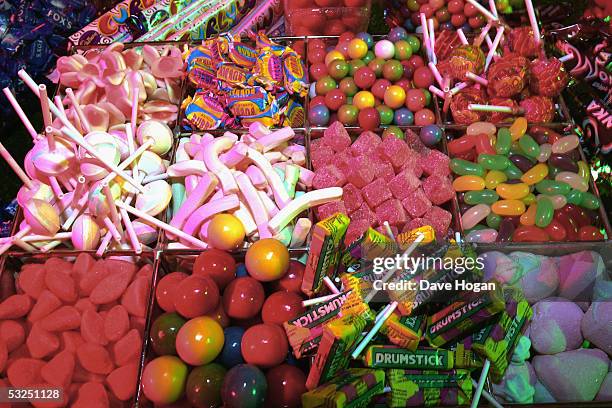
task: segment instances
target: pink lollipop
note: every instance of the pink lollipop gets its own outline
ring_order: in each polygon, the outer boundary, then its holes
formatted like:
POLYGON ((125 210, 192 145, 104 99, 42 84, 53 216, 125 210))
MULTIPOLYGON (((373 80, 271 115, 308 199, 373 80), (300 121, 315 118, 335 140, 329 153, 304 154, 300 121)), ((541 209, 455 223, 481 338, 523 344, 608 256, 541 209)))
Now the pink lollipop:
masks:
POLYGON ((78 217, 74 223, 72 229, 71 241, 75 249, 82 250, 90 250, 95 249, 99 242, 100 238, 100 229, 98 225, 90 215, 85 214, 78 217))
POLYGON ((531 72, 530 83, 530 90, 537 95, 548 97, 558 97, 569 82, 569 76, 562 62, 558 59, 553 57, 544 59, 542 58, 532 61, 529 67, 531 72))

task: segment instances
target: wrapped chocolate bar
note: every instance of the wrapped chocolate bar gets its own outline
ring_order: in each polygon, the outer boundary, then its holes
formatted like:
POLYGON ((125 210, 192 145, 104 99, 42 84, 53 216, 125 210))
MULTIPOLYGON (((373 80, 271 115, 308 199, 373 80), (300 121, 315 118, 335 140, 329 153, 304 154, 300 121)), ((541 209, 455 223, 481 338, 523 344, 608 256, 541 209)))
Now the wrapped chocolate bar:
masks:
POLYGON ((331 381, 311 391, 307 392, 302 395, 302 404, 303 408, 362 408, 369 407, 371 402, 374 397, 384 392, 385 376, 385 371, 381 370, 354 368, 338 373, 337 377, 331 381))
POLYGON ((387 377, 392 391, 388 394, 388 403, 390 408, 400 408, 412 406, 450 406, 465 405, 470 402, 472 394, 472 381, 469 371, 460 369, 443 371, 423 370, 406 370, 392 369, 387 371, 387 377))
POLYGON ((367 349, 364 360, 365 365, 372 368, 399 369, 443 370, 448 370, 454 368, 454 353, 450 350, 427 348, 419 348, 413 351, 396 346, 378 345, 373 345, 367 349))

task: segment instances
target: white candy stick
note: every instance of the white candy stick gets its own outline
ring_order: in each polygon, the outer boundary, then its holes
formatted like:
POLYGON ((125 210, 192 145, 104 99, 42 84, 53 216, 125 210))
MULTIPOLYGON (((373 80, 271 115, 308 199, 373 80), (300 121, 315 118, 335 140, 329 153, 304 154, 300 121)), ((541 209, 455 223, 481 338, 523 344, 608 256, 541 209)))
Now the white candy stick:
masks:
MULTIPOLYGON (((66 116, 66 115, 62 101, 60 96, 56 95, 54 98, 54 101, 58 111, 64 116, 66 116)), ((50 98, 48 102, 51 102, 50 98)))
MULTIPOLYGON (((110 210, 110 218, 115 226, 119 229, 121 224, 119 218, 111 191, 107 183, 102 184, 102 191, 106 198, 107 204, 110 210)), ((120 238, 119 240, 118 242, 120 242, 120 238)))
POLYGON ((489 32, 492 27, 492 22, 488 22, 483 28, 480 33, 478 37, 474 40, 474 45, 479 47, 485 39, 489 32))
POLYGON ((434 63, 437 63, 437 57, 435 51, 435 36, 434 23, 433 19, 429 19, 428 21, 429 39, 431 47, 432 59, 434 63))
POLYGON ((332 293, 332 294, 336 294, 340 293, 340 290, 339 290, 328 276, 323 277, 323 281, 326 286, 332 293))
POLYGON ((463 45, 467 45, 469 44, 464 32, 463 31, 460 27, 457 31, 457 35, 458 35, 460 40, 462 44, 463 45))
POLYGON ((117 228, 109 217, 104 217, 103 222, 106 227, 108 230, 112 235, 116 242, 121 242, 122 237, 117 228))
POLYGON ((488 80, 471 72, 466 72, 466 77, 471 80, 480 84, 484 86, 488 86, 488 80))
POLYGON ((440 87, 444 87, 443 80, 443 79, 437 67, 433 62, 429 62, 428 65, 433 75, 440 87))
POLYGON ((227 152, 220 155, 219 158, 227 167, 231 168, 235 167, 246 158, 246 155, 248 147, 244 142, 238 142, 229 150, 227 152))
POLYGON ((285 127, 270 134, 260 137, 257 141, 263 148, 264 153, 274 149, 282 144, 291 140, 294 138, 295 134, 291 127, 285 127))
POLYGON ((167 174, 169 173, 163 173, 157 175, 147 176, 142 180, 142 184, 144 185, 155 181, 162 180, 166 180, 171 177, 167 174))
POLYGON ((126 208, 120 207, 119 203, 124 204, 118 201, 117 205, 121 208, 120 209, 121 216, 125 226, 125 228, 130 244, 136 253, 138 254, 142 252, 142 245, 139 241, 133 226, 126 208))
POLYGON ((276 151, 272 151, 272 152, 263 153, 264 158, 273 164, 275 163, 282 162, 284 163, 289 159, 280 152, 276 151))
POLYGON ((312 222, 307 218, 299 218, 296 222, 292 235, 290 246, 292 248, 301 247, 305 243, 312 226, 312 222))
POLYGON ((423 37, 423 42, 425 46, 428 58, 432 59, 431 45, 429 37, 429 32, 426 17, 424 13, 420 13, 419 17, 420 19, 423 37))
POLYGON ((113 237, 112 236, 111 232, 109 231, 102 239, 98 248, 95 254, 99 257, 101 257, 105 251, 113 237))
POLYGON ((233 146, 236 141, 233 137, 223 136, 205 143, 204 146, 204 162, 207 168, 217 176, 223 191, 227 194, 237 193, 238 187, 228 167, 224 165, 218 157, 221 152, 229 150, 233 146))
POLYGON ((498 46, 504 33, 504 28, 505 27, 501 26, 497 28, 497 33, 493 42, 492 48, 489 51, 486 58, 484 71, 486 72, 490 64, 494 54, 495 53, 498 46))
POLYGON ((208 172, 203 162, 198 160, 187 160, 185 161, 178 162, 168 167, 167 171, 168 177, 185 177, 191 175, 202 176, 208 172))
MULTIPOLYGON (((252 160, 255 164, 263 173, 274 194, 276 204, 279 208, 283 208, 288 205, 291 201, 282 181, 278 175, 273 169, 271 164, 267 161, 263 155, 252 148, 248 148, 247 157, 252 160)), ((281 228, 278 230, 272 233, 279 233, 281 228)))
POLYGON ((389 237, 393 239, 395 241, 396 239, 394 235, 392 230, 388 221, 384 221, 383 224, 386 231, 389 237))
POLYGON ((489 47, 489 49, 493 48, 493 42, 490 37, 489 34, 486 34, 485 37, 486 42, 488 47, 489 47))
POLYGON ((498 12, 496 7, 495 0, 489 0, 489 7, 492 14, 497 18, 498 18, 498 12))
POLYGON ((204 204, 217 187, 218 181, 214 174, 210 173, 206 173, 201 178, 196 187, 183 203, 180 209, 174 216, 170 222, 170 225, 174 228, 181 229, 184 225, 188 217, 197 209, 204 204))
POLYGON ((477 408, 479 404, 480 398, 481 397, 491 364, 489 359, 485 359, 479 380, 473 394, 471 403, 470 408, 477 408))
POLYGON ((497 17, 475 0, 466 0, 475 7, 480 13, 484 15, 487 20, 492 21, 497 21, 499 17, 497 17))
POLYGON ((571 53, 569 54, 568 54, 557 59, 563 63, 571 60, 574 59, 574 55, 571 53))
POLYGON ((235 172, 234 176, 238 184, 238 186, 255 221, 260 235, 261 237, 265 233, 267 228, 265 227, 269 219, 267 211, 262 202, 256 189, 251 183, 249 178, 243 172, 235 172))
POLYGON ((44 245, 45 246, 40 247, 40 251, 44 253, 45 253, 58 246, 63 242, 59 240, 54 240, 56 241, 51 241, 44 245))
POLYGON ((472 111, 491 112, 510 113, 511 115, 514 111, 513 107, 504 106, 492 105, 474 104, 469 104, 468 109, 472 111))
POLYGON ((318 304, 332 299, 338 296, 338 294, 331 294, 333 295, 328 295, 316 298, 306 300, 302 302, 302 307, 306 307, 318 304))
POLYGON ((268 218, 272 218, 274 216, 280 211, 273 201, 264 191, 258 190, 257 192, 260 199, 268 215, 268 218))
POLYGON ((137 71, 132 71, 127 74, 130 91, 132 97, 131 100, 131 120, 130 118, 132 134, 136 135, 138 111, 139 107, 139 87, 137 82, 140 80, 140 75, 137 71))
POLYGON ((204 223, 206 221, 216 214, 237 209, 239 208, 240 202, 237 195, 233 194, 216 200, 212 200, 198 208, 198 209, 191 214, 184 224, 183 229, 184 232, 190 235, 196 235, 204 223))
POLYGON ((538 26, 534 8, 533 4, 531 0, 525 0, 525 3, 528 15, 533 32, 535 43, 539 45, 541 41, 540 34, 539 26, 538 26))
POLYGON ((239 208, 232 214, 239 219, 243 225, 247 236, 250 236, 257 232, 257 226, 246 205, 241 199, 240 201, 239 208))

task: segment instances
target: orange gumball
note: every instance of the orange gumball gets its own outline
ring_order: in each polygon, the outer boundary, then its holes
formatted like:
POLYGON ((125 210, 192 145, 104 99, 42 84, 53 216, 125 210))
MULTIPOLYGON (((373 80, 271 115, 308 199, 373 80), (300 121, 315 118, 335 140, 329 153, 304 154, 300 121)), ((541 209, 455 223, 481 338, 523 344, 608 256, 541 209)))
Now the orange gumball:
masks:
POLYGON ((384 94, 384 101, 387 106, 393 109, 397 109, 403 106, 406 100, 406 94, 405 90, 401 87, 396 85, 390 85, 386 90, 384 94))
POLYGON ((217 214, 212 219, 208 225, 207 234, 209 244, 215 248, 223 250, 234 250, 239 248, 243 244, 246 232, 242 223, 236 216, 229 214, 217 214))
POLYGON ((211 317, 204 316, 191 319, 180 328, 176 338, 176 349, 179 356, 182 360, 188 364, 196 366, 207 364, 211 362, 218 356, 222 349, 224 342, 224 333, 220 324, 211 317))
POLYGON ((249 274, 257 280, 265 282, 276 280, 281 278, 286 274, 289 264, 289 253, 287 248, 280 241, 270 238, 262 239, 254 243, 247 251, 245 259, 246 268, 249 274))
POLYGON ((188 369, 185 363, 175 356, 161 356, 149 362, 145 367, 142 377, 142 383, 143 391, 148 400, 157 404, 169 404, 175 402, 182 396, 187 376, 188 369))

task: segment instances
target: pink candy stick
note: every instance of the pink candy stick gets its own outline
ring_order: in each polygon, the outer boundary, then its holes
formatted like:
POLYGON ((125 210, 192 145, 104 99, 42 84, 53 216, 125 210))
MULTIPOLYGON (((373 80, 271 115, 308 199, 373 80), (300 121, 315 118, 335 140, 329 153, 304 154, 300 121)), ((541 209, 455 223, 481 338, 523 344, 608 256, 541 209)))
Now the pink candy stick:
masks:
POLYGON ((50 186, 54 194, 58 199, 62 198, 64 194, 60 186, 56 177, 49 177, 50 186))
POLYGON ((248 147, 244 142, 238 142, 229 150, 227 152, 220 155, 219 158, 223 164, 230 168, 236 167, 239 164, 245 159, 248 147))
POLYGON ((104 224, 112 235, 116 242, 121 242, 121 235, 118 230, 117 228, 109 217, 104 217, 103 222, 104 224))
POLYGON ((186 234, 195 235, 202 227, 204 223, 216 214, 237 209, 241 206, 237 194, 232 194, 216 200, 212 200, 198 208, 197 210, 192 213, 183 225, 182 229, 186 234))
POLYGON ((499 44, 504 33, 504 28, 505 27, 501 26, 497 28, 497 33, 493 42, 493 44, 488 53, 486 58, 484 71, 485 69, 485 72, 488 68, 499 44))
POLYGON ((295 226, 293 230, 290 246, 292 248, 300 247, 304 245, 312 226, 312 222, 307 218, 299 218, 296 222, 295 226))
POLYGON ((443 79, 437 67, 433 62, 429 62, 428 65, 433 75, 440 87, 444 87, 443 80, 443 79))
POLYGON ((485 34, 485 39, 487 43, 487 45, 489 48, 489 49, 493 48, 493 42, 488 34, 486 36, 485 34))
MULTIPOLYGON (((60 96, 56 95, 54 98, 55 104, 56 105, 59 112, 64 116, 66 116, 66 115, 62 101, 60 96)), ((50 102, 50 101, 51 100, 47 101, 50 102)))
POLYGON ((217 189, 213 195, 211 196, 209 201, 213 201, 218 200, 224 197, 225 196, 222 190, 221 189, 217 189))
POLYGON ((86 188, 86 181, 85 177, 81 175, 77 178, 78 183, 75 189, 73 196, 72 205, 76 205, 85 192, 86 188))
POLYGON ((291 127, 285 127, 272 133, 258 138, 257 142, 263 146, 263 153, 267 152, 294 138, 295 134, 291 127))
POLYGON ((443 99, 445 98, 445 95, 443 91, 433 85, 430 85, 429 90, 430 92, 443 99))
POLYGON ((468 85, 468 84, 464 82, 462 82, 458 84, 448 92, 452 95, 455 95, 463 89, 464 89, 469 86, 468 85))
POLYGON ((487 20, 492 21, 497 21, 499 17, 497 17, 475 0, 466 0, 475 7, 480 13, 484 15, 487 20))
POLYGON ((32 181, 4 146, 0 142, 0 155, 7 163, 23 183, 26 188, 31 189, 35 188, 32 181))
POLYGON ((488 81, 484 78, 477 75, 471 72, 466 72, 466 77, 484 86, 488 86, 488 81))
POLYGON ((265 192, 260 190, 261 191, 257 191, 259 197, 262 203, 265 208, 268 215, 268 218, 272 218, 274 216, 280 211, 273 201, 265 192))
POLYGON ((83 126, 83 130, 87 133, 91 133, 91 127, 72 89, 67 87, 66 93, 80 121, 83 126))
POLYGON ((537 23, 535 12, 533 4, 531 0, 525 0, 525 3, 530 22, 531 27, 532 27, 534 38, 536 44, 540 44, 541 40, 539 27, 537 23))
POLYGON ((427 25, 426 17, 424 13, 420 13, 419 17, 420 17, 422 31, 423 37, 423 42, 427 51, 427 54, 430 59, 434 59, 432 57, 432 50, 430 41, 429 36, 428 23, 427 25))
MULTIPOLYGON (((276 204, 279 208, 283 208, 288 205, 291 201, 282 181, 271 165, 262 154, 249 147, 247 155, 263 173, 274 194, 276 204)), ((277 233, 281 230, 275 232, 277 233)))
POLYGON ((100 244, 96 252, 97 257, 101 257, 105 251, 109 244, 112 238, 113 238, 111 232, 109 231, 102 239, 100 244))
POLYGON ((460 27, 457 31, 457 34, 463 46, 464 45, 468 45, 468 41, 465 35, 465 34, 461 28, 460 27))
POLYGON ((3 91, 13 108, 18 115, 22 122, 33 139, 35 140, 38 138, 38 134, 32 125, 30 121, 26 115, 8 87, 5 87, 3 91))
POLYGON ((498 18, 498 12, 496 7, 495 0, 489 0, 489 7, 490 9, 492 14, 497 18, 498 18))
POLYGON ((220 152, 229 150, 233 146, 236 141, 232 137, 224 136, 215 139, 204 144, 204 162, 207 168, 217 176, 224 192, 227 194, 237 193, 238 187, 228 167, 224 165, 218 157, 220 152))
POLYGON ((450 77, 446 76, 444 79, 443 91, 446 93, 450 91, 450 83, 451 85, 450 77))
POLYGON ((267 181, 262 171, 257 167, 253 165, 250 165, 246 170, 246 174, 250 179, 253 185, 258 188, 262 188, 266 186, 267 185, 267 181))
POLYGON ((191 175, 202 176, 207 173, 207 170, 204 163, 200 161, 196 160, 188 160, 186 161, 178 162, 168 167, 167 172, 169 177, 185 177, 191 175))
MULTIPOLYGON (((46 128, 52 125, 52 119, 51 112, 49 106, 49 98, 48 98, 46 85, 40 83, 39 88, 40 100, 43 119, 44 124, 45 128, 46 128)), ((46 134, 48 141, 49 147, 51 151, 55 151, 55 141, 53 133, 48 133, 46 134)))
POLYGON ((478 37, 474 40, 474 45, 479 47, 485 39, 492 26, 492 22, 488 22, 483 28, 480 33, 478 37))
POLYGON ((339 290, 328 276, 325 276, 323 279, 324 283, 329 290, 334 294, 336 294, 340 293, 340 290, 339 290))
MULTIPOLYGON (((124 203, 118 202, 117 204, 120 208, 120 213, 125 226, 125 229, 131 245, 135 252, 138 254, 142 252, 142 245, 139 241, 130 219, 126 208, 120 207, 124 203)), ((143 214, 148 216, 148 214, 144 213, 143 214)), ((151 217, 152 218, 156 220, 155 218, 151 217)), ((133 209, 137 211, 139 210, 133 209)))
POLYGON ((176 162, 180 162, 185 161, 190 159, 190 157, 187 153, 185 149, 185 144, 189 142, 187 138, 183 138, 179 140, 179 144, 178 144, 175 156, 175 160, 176 162))
POLYGON ((262 123, 258 122, 253 122, 249 127, 249 134, 255 138, 255 139, 259 139, 267 135, 271 134, 271 131, 265 126, 262 123))
POLYGON ((435 53, 435 35, 433 19, 429 19, 428 21, 429 39, 431 45, 431 49, 432 59, 434 63, 437 63, 437 57, 435 53))
POLYGON ((117 228, 120 228, 120 223, 119 216, 117 212, 113 197, 108 184, 104 183, 102 186, 102 192, 104 193, 109 209, 110 217, 112 221, 117 228))
POLYGON ((178 229, 182 228, 189 216, 206 201, 211 194, 212 194, 218 183, 218 180, 213 173, 205 173, 200 179, 195 189, 191 192, 183 203, 178 212, 174 216, 170 222, 170 225, 174 228, 178 229))
POLYGON ((261 236, 262 231, 260 226, 266 224, 268 220, 268 214, 259 196, 257 191, 245 174, 237 171, 234 176, 238 184, 239 188, 254 219, 261 236))
POLYGON ((138 72, 131 71, 133 72, 128 73, 128 81, 132 98, 131 101, 131 124, 132 134, 136 134, 137 121, 139 105, 139 88, 137 82, 139 80, 139 76, 138 72))

